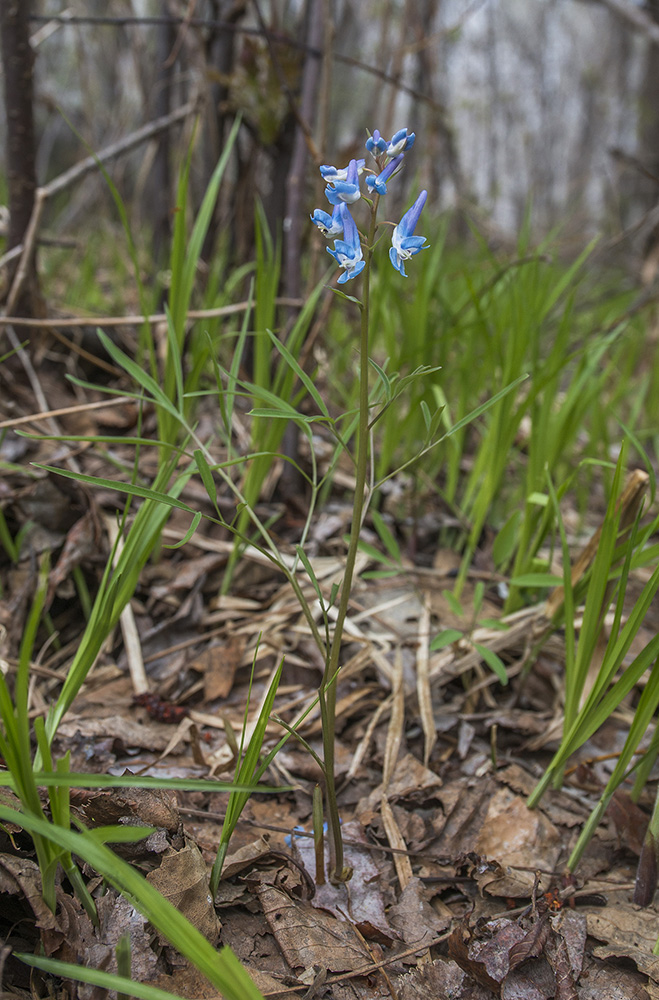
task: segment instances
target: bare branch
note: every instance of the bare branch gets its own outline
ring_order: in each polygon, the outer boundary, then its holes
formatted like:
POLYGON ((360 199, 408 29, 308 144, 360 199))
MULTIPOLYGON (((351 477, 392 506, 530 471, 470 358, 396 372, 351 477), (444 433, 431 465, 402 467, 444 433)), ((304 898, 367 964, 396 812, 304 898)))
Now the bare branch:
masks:
POLYGON ((600 2, 622 18, 635 28, 645 33, 654 44, 659 45, 659 25, 640 8, 635 6, 627 0, 600 0, 600 2))

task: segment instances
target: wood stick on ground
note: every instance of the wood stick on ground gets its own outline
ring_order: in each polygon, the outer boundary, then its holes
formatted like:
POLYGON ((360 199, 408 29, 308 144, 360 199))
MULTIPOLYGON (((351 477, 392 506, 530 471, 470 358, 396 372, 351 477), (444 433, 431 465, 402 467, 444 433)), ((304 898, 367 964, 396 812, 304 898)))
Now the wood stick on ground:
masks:
MULTIPOLYGON (((641 503, 646 493, 649 481, 649 475, 643 470, 635 469, 630 474, 617 506, 620 511, 620 527, 621 533, 629 531, 637 515, 641 503)), ((602 523, 598 528, 580 554, 572 568, 571 579, 573 589, 585 574, 595 559, 602 532, 602 523)), ((564 587, 558 586, 550 595, 545 606, 545 615, 551 621, 564 600, 564 587)))

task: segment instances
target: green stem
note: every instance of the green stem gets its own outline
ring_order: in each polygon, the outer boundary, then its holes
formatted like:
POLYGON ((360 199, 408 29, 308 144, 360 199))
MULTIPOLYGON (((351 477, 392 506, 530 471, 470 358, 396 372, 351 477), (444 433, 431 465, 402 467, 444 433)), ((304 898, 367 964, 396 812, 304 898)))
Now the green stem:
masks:
POLYGON ((327 807, 330 856, 329 872, 330 882, 347 881, 353 872, 345 865, 335 780, 335 728, 337 676, 340 668, 341 643, 348 609, 364 510, 369 448, 369 314, 370 271, 376 225, 378 195, 373 201, 368 239, 364 249, 363 292, 361 307, 359 409, 356 468, 356 481, 350 538, 340 599, 332 641, 319 692, 323 739, 325 790, 327 807))

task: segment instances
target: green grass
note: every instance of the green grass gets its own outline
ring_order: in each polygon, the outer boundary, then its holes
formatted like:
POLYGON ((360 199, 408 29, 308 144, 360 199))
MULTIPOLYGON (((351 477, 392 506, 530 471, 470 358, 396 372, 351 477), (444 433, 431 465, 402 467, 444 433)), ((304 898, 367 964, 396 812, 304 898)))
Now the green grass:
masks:
MULTIPOLYGON (((431 487, 449 509, 458 512, 464 527, 441 541, 463 552, 465 572, 487 525, 505 533, 497 548, 498 568, 517 577, 534 569, 536 556, 557 524, 547 516, 546 470, 555 482, 563 482, 586 460, 608 461, 610 449, 622 440, 621 420, 637 435, 639 446, 653 440, 653 430, 642 425, 654 375, 637 370, 646 344, 643 320, 625 316, 634 294, 628 290, 609 292, 610 274, 591 267, 592 245, 571 264, 562 264, 547 246, 530 251, 522 245, 512 261, 496 257, 481 244, 471 251, 445 248, 444 230, 438 229, 431 251, 417 259, 415 279, 400 289, 390 268, 379 269, 374 296, 374 358, 389 371, 405 374, 421 363, 438 369, 420 380, 381 421, 376 440, 377 478, 420 448, 425 436, 424 408, 443 406, 442 427, 450 429, 485 400, 519 377, 529 376, 514 394, 506 395, 479 420, 465 425, 441 446, 426 454, 416 465, 416 489, 431 487)), ((334 312, 327 340, 337 346, 329 378, 332 391, 342 390, 344 407, 354 406, 352 334, 339 311, 334 312)), ((574 481, 575 501, 585 519, 588 513, 591 487, 597 477, 610 484, 610 474, 585 466, 574 481)), ((513 588, 507 610, 520 606, 520 596, 513 588)))

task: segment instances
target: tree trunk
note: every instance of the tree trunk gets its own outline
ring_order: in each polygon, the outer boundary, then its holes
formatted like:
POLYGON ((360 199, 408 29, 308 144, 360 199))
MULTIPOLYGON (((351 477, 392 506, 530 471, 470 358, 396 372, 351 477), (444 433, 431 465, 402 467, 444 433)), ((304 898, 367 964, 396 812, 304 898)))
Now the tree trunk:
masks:
MULTIPOLYGON (((4 98, 7 127, 7 176, 10 218, 8 238, 8 250, 22 242, 33 210, 36 189, 35 146, 33 111, 33 73, 34 57, 29 40, 28 18, 30 5, 29 0, 4 0, 0 4, 0 47, 4 77, 4 98)), ((38 294, 36 262, 33 254, 32 260, 23 291, 15 307, 22 315, 34 315, 38 294)), ((14 261, 8 270, 9 282, 13 279, 18 262, 14 261)))

